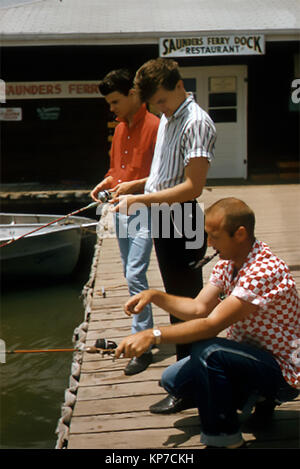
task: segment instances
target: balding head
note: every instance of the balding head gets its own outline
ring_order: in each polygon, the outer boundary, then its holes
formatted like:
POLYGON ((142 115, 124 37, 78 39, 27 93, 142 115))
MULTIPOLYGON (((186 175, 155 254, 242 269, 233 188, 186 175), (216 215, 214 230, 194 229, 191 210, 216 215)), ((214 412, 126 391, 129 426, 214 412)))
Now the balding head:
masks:
POLYGON ((254 213, 251 209, 246 203, 239 199, 232 197, 221 199, 216 202, 205 211, 206 217, 217 217, 222 219, 222 227, 227 231, 230 236, 233 236, 237 229, 241 226, 245 227, 249 238, 249 240, 254 240, 255 236, 254 233, 255 221, 255 217, 254 213))

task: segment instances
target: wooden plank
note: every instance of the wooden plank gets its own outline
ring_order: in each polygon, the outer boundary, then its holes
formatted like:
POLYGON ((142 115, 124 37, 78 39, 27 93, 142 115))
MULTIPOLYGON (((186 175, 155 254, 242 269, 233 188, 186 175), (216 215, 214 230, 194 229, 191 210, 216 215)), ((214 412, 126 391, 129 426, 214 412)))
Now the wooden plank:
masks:
POLYGON ((129 412, 133 412, 148 411, 149 406, 155 404, 159 399, 164 397, 165 393, 162 392, 162 394, 149 395, 146 400, 143 396, 129 396, 125 398, 119 398, 121 397, 107 399, 103 400, 82 400, 78 402, 74 411, 73 416, 83 416, 105 414, 123 414, 129 412))
POLYGON ((146 396, 156 394, 161 394, 161 389, 157 386, 149 386, 149 381, 145 381, 143 382, 134 382, 134 385, 132 382, 120 383, 114 384, 113 382, 103 385, 80 386, 77 393, 77 399, 79 400, 104 399, 108 399, 116 397, 139 396, 146 396))
MULTIPOLYGON (((117 383, 128 382, 126 383, 136 382, 138 377, 135 375, 128 377, 124 375, 123 369, 126 366, 123 363, 123 368, 117 370, 112 370, 110 369, 97 372, 82 372, 81 381, 82 386, 100 385, 110 383, 117 383)), ((160 379, 163 368, 161 365, 156 367, 152 367, 148 370, 146 375, 140 377, 141 380, 147 380, 148 384, 152 386, 154 385, 148 381, 155 381, 156 384, 160 379)))
MULTIPOLYGON (((128 412, 120 414, 84 416, 73 417, 73 424, 75 429, 73 433, 78 434, 117 432, 122 428, 122 431, 144 430, 157 429, 170 429, 171 427, 192 429, 200 435, 201 429, 201 423, 197 414, 194 411, 194 415, 185 411, 176 416, 172 415, 157 415, 142 411, 140 412, 128 412)), ((266 441, 270 441, 277 439, 283 435, 283 439, 295 438, 299 437, 298 419, 292 419, 286 420, 284 419, 274 419, 271 427, 256 432, 260 437, 266 441)))
MULTIPOLYGON (((123 431, 130 431, 140 429, 140 430, 157 428, 158 429, 166 428, 167 429, 174 425, 174 420, 178 422, 178 416, 174 417, 174 415, 157 415, 142 411, 140 412, 128 412, 118 415, 114 414, 110 415, 98 415, 77 417, 73 417, 74 430, 73 433, 95 433, 112 432, 119 431, 121 427, 123 431)), ((180 416, 180 422, 182 422, 180 426, 185 427, 189 426, 197 428, 200 434, 200 425, 198 416, 194 415, 186 419, 183 412, 180 416)))
MULTIPOLYGON (((135 412, 148 411, 149 406, 155 403, 166 395, 163 389, 161 391, 161 395, 157 394, 147 396, 147 400, 142 396, 129 396, 125 398, 120 398, 120 397, 108 399, 86 400, 79 400, 73 414, 75 416, 102 415, 121 414, 125 414, 128 412, 135 412)), ((285 420, 292 420, 290 419, 298 420, 299 402, 293 401, 276 408, 274 415, 274 419, 285 420)), ((172 417, 177 419, 181 416, 186 415, 197 415, 197 409, 188 409, 172 417)), ((247 427, 245 423, 244 428, 247 427)))
POLYGON ((128 449, 161 448, 165 449, 180 448, 199 448, 203 447, 199 441, 199 433, 193 434, 193 428, 186 427, 184 431, 174 428, 168 431, 165 429, 151 429, 146 432, 141 430, 113 432, 84 434, 73 434, 69 440, 68 449, 128 449))
MULTIPOLYGON (((100 371, 104 371, 109 370, 113 371, 118 370, 123 370, 127 363, 128 359, 114 361, 112 360, 99 360, 91 361, 85 360, 83 364, 81 369, 82 373, 94 373, 100 371)), ((148 373, 152 373, 152 369, 160 368, 164 368, 175 362, 174 353, 172 356, 168 355, 164 356, 160 355, 159 359, 155 356, 150 368, 148 368, 147 373, 148 378, 148 373)), ((143 371, 141 375, 139 373, 140 379, 145 379, 144 373, 143 371)), ((130 380, 130 377, 126 377, 127 380, 130 380)), ((113 373, 111 377, 113 380, 113 373)))

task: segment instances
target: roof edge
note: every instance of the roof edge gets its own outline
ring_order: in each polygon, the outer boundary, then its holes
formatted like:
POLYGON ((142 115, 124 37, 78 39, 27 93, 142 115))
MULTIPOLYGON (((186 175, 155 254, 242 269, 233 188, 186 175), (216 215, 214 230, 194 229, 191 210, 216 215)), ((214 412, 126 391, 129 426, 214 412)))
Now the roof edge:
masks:
POLYGON ((105 34, 97 33, 73 33, 55 34, 41 33, 35 34, 31 33, 15 34, 0 34, 0 45, 3 47, 7 46, 62 45, 125 45, 158 44, 161 37, 174 37, 178 38, 191 37, 195 37, 203 35, 223 35, 243 34, 247 35, 256 34, 265 34, 265 41, 300 41, 300 29, 252 30, 231 30, 189 31, 183 32, 165 31, 153 33, 154 32, 132 33, 105 34))

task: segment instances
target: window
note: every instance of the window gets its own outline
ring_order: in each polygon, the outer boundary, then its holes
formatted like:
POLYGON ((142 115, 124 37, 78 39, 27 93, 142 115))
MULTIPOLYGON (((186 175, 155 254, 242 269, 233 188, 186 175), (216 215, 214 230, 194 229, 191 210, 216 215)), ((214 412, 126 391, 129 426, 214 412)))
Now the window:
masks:
POLYGON ((215 123, 237 122, 237 81, 236 77, 209 77, 209 89, 208 110, 209 114, 215 123))

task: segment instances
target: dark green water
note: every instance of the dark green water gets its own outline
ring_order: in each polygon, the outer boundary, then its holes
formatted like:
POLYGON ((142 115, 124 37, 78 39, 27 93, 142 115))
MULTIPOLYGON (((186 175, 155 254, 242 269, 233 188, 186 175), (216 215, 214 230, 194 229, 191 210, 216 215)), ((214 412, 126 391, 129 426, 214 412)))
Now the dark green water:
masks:
MULTIPOLYGON (((59 353, 17 354, 6 355, 6 363, 0 363, 0 449, 46 449, 55 447, 57 438, 55 431, 58 420, 61 416, 61 406, 64 401, 64 390, 69 387, 69 378, 71 369, 72 353, 68 352, 59 353)), ((52 348, 72 348, 72 337, 74 329, 83 321, 84 307, 80 295, 88 274, 82 272, 79 278, 54 284, 39 284, 33 283, 25 285, 18 284, 13 288, 2 288, 1 294, 0 327, 0 339, 5 340, 6 350, 19 349, 52 348)))

